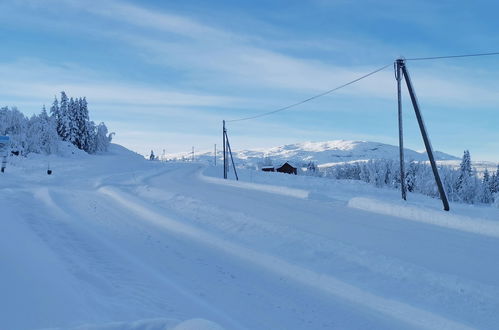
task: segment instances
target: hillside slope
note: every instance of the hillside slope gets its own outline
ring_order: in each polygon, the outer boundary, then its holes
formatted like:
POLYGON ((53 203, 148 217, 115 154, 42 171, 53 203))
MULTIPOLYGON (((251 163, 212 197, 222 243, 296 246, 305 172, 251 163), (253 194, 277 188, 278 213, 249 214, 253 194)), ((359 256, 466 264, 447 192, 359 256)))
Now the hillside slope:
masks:
MULTIPOLYGON (((248 164, 255 164, 261 161, 266 157, 270 158, 276 165, 284 162, 289 161, 299 164, 305 164, 312 161, 319 165, 325 166, 343 162, 358 161, 363 161, 371 159, 384 159, 399 160, 399 148, 397 146, 375 142, 340 140, 320 142, 305 142, 263 149, 247 150, 234 151, 234 157, 239 163, 248 164)), ((420 153, 410 149, 405 149, 405 157, 407 161, 426 161, 428 158, 425 152, 420 153)), ((458 160, 459 158, 437 151, 434 157, 438 160, 458 160)), ((197 155, 197 160, 211 160, 213 157, 213 153, 202 153, 197 155)), ((174 158, 181 158, 181 155, 175 155, 174 158)))

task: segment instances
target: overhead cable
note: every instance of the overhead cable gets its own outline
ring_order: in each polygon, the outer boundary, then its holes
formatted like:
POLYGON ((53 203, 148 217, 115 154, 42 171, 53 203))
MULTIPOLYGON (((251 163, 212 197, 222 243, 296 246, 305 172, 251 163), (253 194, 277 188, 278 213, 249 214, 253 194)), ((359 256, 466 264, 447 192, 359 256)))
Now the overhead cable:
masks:
POLYGON ((235 122, 249 120, 259 118, 265 116, 283 111, 297 106, 318 98, 334 92, 340 89, 350 85, 381 71, 392 65, 391 63, 386 65, 364 75, 349 82, 343 84, 334 88, 313 96, 301 101, 270 111, 247 117, 236 119, 230 120, 225 121, 227 122, 235 122))
MULTIPOLYGON (((340 89, 350 85, 370 76, 383 70, 392 65, 393 64, 388 64, 351 81, 326 91, 303 100, 280 108, 270 111, 247 117, 240 118, 231 120, 227 120, 226 122, 234 122, 250 120, 262 117, 276 113, 281 112, 305 103, 334 92, 340 89)), ((456 55, 442 56, 430 57, 408 58, 402 58, 403 60, 408 61, 413 61, 434 60, 456 58, 472 57, 487 56, 492 56, 499 55, 499 52, 491 52, 487 53, 482 53, 466 54, 456 55)))
POLYGON ((407 61, 431 60, 445 59, 454 58, 473 57, 486 56, 490 56, 499 55, 499 52, 492 52, 488 53, 480 53, 470 54, 454 55, 444 56, 430 57, 410 58, 402 58, 407 61))

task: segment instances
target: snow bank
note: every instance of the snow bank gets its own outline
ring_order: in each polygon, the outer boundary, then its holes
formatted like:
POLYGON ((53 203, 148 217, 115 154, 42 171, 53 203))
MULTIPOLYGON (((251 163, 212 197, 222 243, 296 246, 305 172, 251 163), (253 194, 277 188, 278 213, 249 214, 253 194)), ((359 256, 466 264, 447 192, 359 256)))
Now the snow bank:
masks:
POLYGON ((426 223, 434 225, 487 236, 499 238, 499 222, 477 218, 454 214, 451 212, 439 211, 415 205, 392 203, 371 198, 359 197, 354 197, 348 202, 348 206, 354 208, 376 213, 399 217, 408 220, 426 223))
MULTIPOLYGON (((171 319, 159 318, 154 319, 148 319, 131 322, 115 322, 97 325, 98 324, 91 325, 87 324, 68 329, 63 328, 69 330, 225 330, 219 325, 211 321, 199 318, 187 320, 183 322, 171 319)), ((43 330, 64 330, 61 328, 51 328, 43 330)))

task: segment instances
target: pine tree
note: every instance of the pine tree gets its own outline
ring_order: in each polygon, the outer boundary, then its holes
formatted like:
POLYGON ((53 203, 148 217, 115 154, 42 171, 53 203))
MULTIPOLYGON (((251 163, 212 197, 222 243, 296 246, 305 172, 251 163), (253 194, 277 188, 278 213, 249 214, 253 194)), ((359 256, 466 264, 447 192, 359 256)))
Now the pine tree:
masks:
POLYGON ((484 172, 483 177, 482 183, 488 183, 486 184, 490 183, 490 175, 488 169, 486 168, 484 172))
POLYGON ((89 142, 90 138, 89 123, 89 118, 88 107, 87 102, 85 97, 78 99, 78 108, 77 125, 79 141, 79 148, 88 152, 89 152, 89 142))
POLYGON ((63 90, 61 93, 61 98, 59 110, 59 117, 57 130, 60 137, 65 141, 69 141, 70 135, 70 120, 71 122, 69 111, 69 101, 66 94, 63 90))
POLYGON ((97 133, 97 127, 93 121, 88 121, 87 124, 88 139, 87 142, 87 152, 92 154, 96 152, 97 150, 97 143, 96 139, 97 133))
POLYGON ((418 164, 414 162, 410 162, 405 177, 406 187, 409 192, 413 192, 415 190, 416 186, 416 180, 417 170, 418 164))
POLYGON ((59 135, 62 136, 61 134, 62 130, 61 116, 58 99, 56 98, 58 97, 54 96, 54 100, 52 105, 50 109, 50 113, 52 118, 54 118, 56 125, 56 129, 59 135))
POLYGON ((485 169, 483 178, 481 184, 479 187, 478 197, 478 201, 482 203, 488 204, 492 203, 493 199, 493 194, 491 189, 491 185, 490 176, 488 170, 489 169, 485 169))
POLYGON ((477 190, 479 190, 479 182, 477 182, 476 175, 473 175, 471 164, 471 159, 469 151, 465 149, 462 161, 460 165, 460 171, 458 179, 456 185, 457 190, 460 200, 467 203, 473 203, 476 199, 477 194, 477 190))
POLYGON ((364 162, 360 164, 360 168, 359 179, 367 183, 369 182, 369 170, 367 166, 367 163, 364 162))
POLYGON ((460 174, 456 183, 456 190, 459 191, 467 177, 470 177, 472 172, 471 165, 471 161, 470 154, 468 150, 465 150, 463 154, 462 160, 460 164, 460 174))
POLYGON ((499 165, 498 163, 497 169, 491 180, 491 183, 492 189, 491 189, 493 193, 499 193, 499 165))
POLYGON ((68 141, 75 145, 76 147, 81 149, 77 123, 78 119, 79 107, 79 103, 76 101, 71 97, 69 102, 68 111, 68 124, 69 130, 68 141))

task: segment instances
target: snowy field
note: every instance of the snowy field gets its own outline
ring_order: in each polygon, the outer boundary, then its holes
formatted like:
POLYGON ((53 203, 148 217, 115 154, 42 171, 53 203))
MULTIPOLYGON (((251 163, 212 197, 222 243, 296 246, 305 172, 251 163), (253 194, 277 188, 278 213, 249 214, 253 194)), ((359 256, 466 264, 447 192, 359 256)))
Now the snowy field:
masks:
POLYGON ((151 162, 114 144, 110 153, 104 155, 70 154, 65 157, 31 156, 27 158, 12 158, 6 172, 0 176, 0 293, 0 329, 73 329, 114 330, 199 329, 463 329, 472 328, 495 329, 499 321, 499 208, 452 204, 450 213, 441 211, 441 201, 409 193, 409 202, 401 202, 398 191, 375 188, 363 183, 245 170, 240 171, 241 182, 220 180, 221 169, 200 164, 151 162), (46 175, 49 160, 53 175, 46 175))

